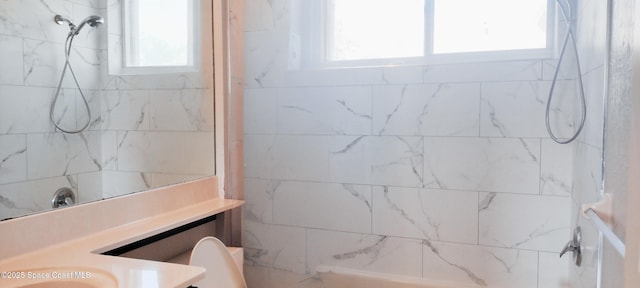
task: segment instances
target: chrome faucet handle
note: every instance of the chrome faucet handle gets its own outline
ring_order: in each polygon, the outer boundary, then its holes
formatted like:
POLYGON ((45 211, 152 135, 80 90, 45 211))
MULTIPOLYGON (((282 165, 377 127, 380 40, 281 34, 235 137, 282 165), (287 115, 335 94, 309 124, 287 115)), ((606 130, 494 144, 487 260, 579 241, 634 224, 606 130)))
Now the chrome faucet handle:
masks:
POLYGON ((74 204, 74 200, 70 197, 66 197, 64 200, 64 204, 67 206, 72 206, 74 204))
POLYGON ((564 247, 560 253, 560 257, 561 257, 565 254, 570 251, 575 253, 577 250, 578 252, 580 247, 576 246, 575 245, 573 240, 571 240, 567 242, 567 243, 564 247))
POLYGON ((560 253, 560 257, 561 257, 568 252, 572 252, 575 264, 579 267, 581 264, 582 257, 581 252, 581 229, 578 225, 574 230, 573 239, 567 242, 567 244, 565 245, 560 253))
POLYGON ((57 208, 71 206, 76 203, 76 197, 74 193, 71 189, 67 187, 65 187, 58 189, 54 194, 52 200, 51 199, 52 208, 57 208))

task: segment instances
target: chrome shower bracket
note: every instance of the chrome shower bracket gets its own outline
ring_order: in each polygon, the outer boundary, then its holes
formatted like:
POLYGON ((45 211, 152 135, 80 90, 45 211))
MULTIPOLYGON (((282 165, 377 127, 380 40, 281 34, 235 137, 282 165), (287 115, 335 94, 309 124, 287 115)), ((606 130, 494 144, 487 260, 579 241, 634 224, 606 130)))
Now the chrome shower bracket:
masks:
POLYGON ((71 29, 73 29, 75 28, 75 24, 72 23, 71 20, 60 15, 55 15, 54 17, 54 21, 59 25, 68 24, 71 29))

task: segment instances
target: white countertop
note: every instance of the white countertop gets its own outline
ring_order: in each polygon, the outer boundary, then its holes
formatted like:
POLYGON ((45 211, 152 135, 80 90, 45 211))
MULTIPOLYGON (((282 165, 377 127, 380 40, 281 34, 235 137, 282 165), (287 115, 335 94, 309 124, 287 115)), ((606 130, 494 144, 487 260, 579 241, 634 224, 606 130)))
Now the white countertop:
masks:
POLYGON ((114 277, 117 282, 117 287, 169 287, 184 288, 204 277, 204 268, 184 265, 103 255, 101 253, 114 249, 216 214, 241 206, 245 202, 240 200, 218 199, 212 199, 161 214, 122 225, 35 251, 0 261, 0 287, 16 287, 32 284, 40 280, 28 279, 28 275, 34 275, 41 268, 52 268, 46 271, 54 271, 58 269, 62 272, 68 271, 81 273, 77 275, 94 275, 94 281, 99 279, 95 272, 104 271, 114 277), (17 273, 9 273, 20 278, 8 279, 6 272, 25 272, 24 275, 17 273))

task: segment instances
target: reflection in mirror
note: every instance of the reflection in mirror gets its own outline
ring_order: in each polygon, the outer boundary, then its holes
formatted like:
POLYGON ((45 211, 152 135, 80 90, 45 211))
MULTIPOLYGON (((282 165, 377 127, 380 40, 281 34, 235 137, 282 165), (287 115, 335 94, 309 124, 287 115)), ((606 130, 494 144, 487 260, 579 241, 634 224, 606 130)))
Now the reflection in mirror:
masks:
MULTIPOLYGON (((112 51, 110 42, 121 43, 120 31, 120 0, 62 1, 40 1, 6 0, 0 8, 0 118, 0 220, 52 209, 52 197, 59 188, 69 187, 76 196, 77 203, 84 203, 213 175, 214 171, 213 77, 212 70, 211 16, 210 1, 202 1, 200 34, 201 39, 200 72, 189 72, 137 75, 110 75, 108 66, 119 51, 112 51), (78 24, 89 15, 105 16, 106 29, 84 29, 76 36, 69 57, 92 112, 88 129, 78 134, 67 134, 56 130, 49 120, 49 109, 65 62, 64 43, 70 28, 54 23, 56 13, 78 24)), ((71 77, 65 77, 54 114, 61 116, 64 127, 80 127, 87 119, 75 82, 71 77)))
POLYGON ((122 6, 123 26, 124 63, 125 67, 166 66, 193 66, 195 50, 194 37, 194 29, 199 18, 194 16, 194 11, 198 10, 194 5, 195 1, 157 0, 125 0, 122 6))

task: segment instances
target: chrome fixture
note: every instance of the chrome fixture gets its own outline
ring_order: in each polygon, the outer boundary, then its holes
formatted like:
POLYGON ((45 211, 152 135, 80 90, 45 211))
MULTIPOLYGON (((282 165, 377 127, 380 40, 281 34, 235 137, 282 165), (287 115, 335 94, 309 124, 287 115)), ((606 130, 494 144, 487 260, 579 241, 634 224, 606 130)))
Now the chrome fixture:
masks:
POLYGON ((52 208, 57 208, 71 206, 76 203, 76 197, 72 190, 68 187, 64 187, 59 189, 54 193, 52 200, 51 199, 52 208))
POLYGON ((60 25, 64 24, 68 24, 70 30, 69 35, 78 35, 81 29, 87 24, 91 27, 97 27, 104 23, 103 17, 95 15, 90 16, 84 19, 80 24, 76 26, 71 20, 60 15, 56 15, 54 18, 55 22, 60 25))
POLYGON ((581 230, 580 226, 576 226, 574 230, 573 237, 564 247, 560 253, 560 257, 562 257, 565 253, 570 252, 572 252, 574 260, 574 261, 577 267, 581 266, 582 257, 581 250, 581 230))
POLYGON ((70 20, 60 15, 55 15, 54 20, 58 25, 67 24, 69 27, 70 31, 65 42, 65 64, 52 102, 50 108, 50 119, 56 129, 65 133, 73 134, 81 132, 88 128, 88 127, 91 122, 91 111, 85 95, 81 88, 70 62, 70 57, 73 40, 76 35, 78 35, 82 28, 87 24, 91 27, 97 27, 104 23, 104 19, 99 16, 93 15, 86 18, 78 25, 76 25, 70 20), (84 103, 85 108, 88 114, 85 123, 81 128, 74 130, 62 128, 54 118, 54 113, 58 98, 62 88, 62 84, 68 68, 84 103))

